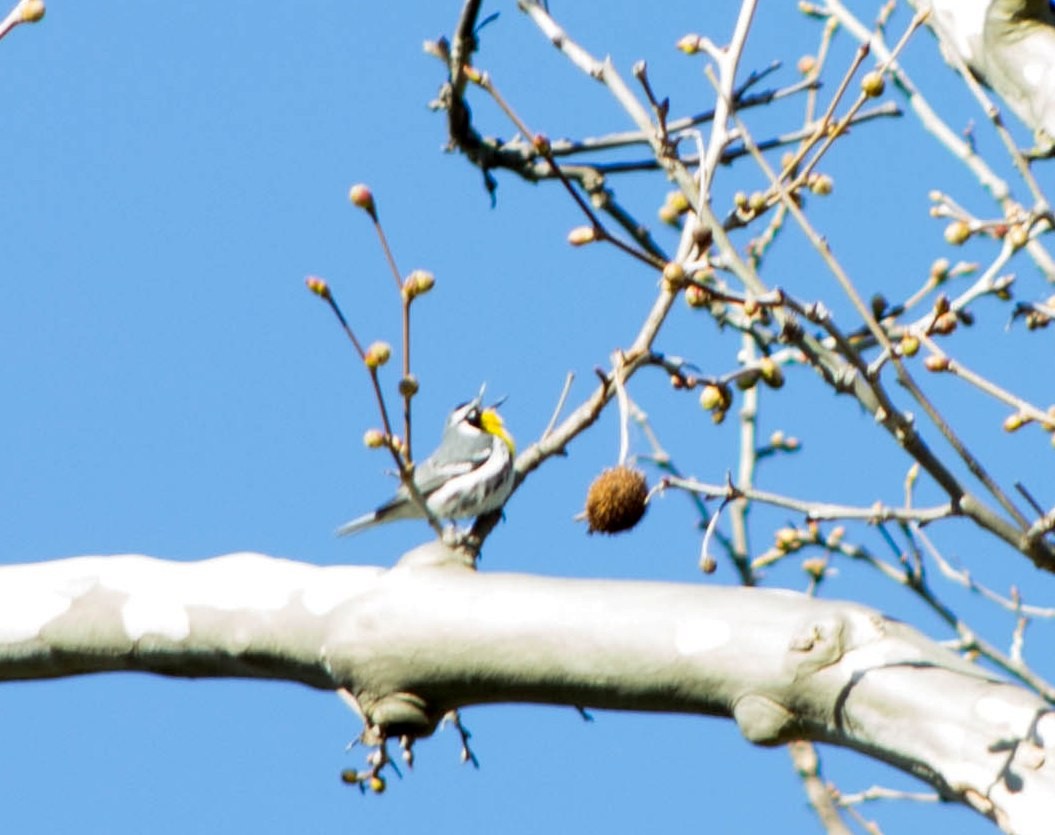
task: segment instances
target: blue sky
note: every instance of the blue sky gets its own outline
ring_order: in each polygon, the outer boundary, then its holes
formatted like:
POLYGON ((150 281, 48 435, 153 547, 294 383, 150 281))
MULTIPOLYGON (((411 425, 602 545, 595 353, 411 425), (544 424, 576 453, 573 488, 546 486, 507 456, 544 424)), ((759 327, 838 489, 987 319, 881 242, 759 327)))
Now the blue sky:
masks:
MULTIPOLYGON (((438 286, 415 310, 417 450, 432 448, 447 410, 488 383, 522 446, 546 426, 567 371, 577 373, 572 402, 588 393, 593 368, 631 340, 655 291, 655 275, 599 246, 572 251, 563 239, 582 218, 559 190, 502 177, 494 210, 475 170, 444 150, 445 120, 427 108, 444 75, 420 44, 454 28, 457 3, 158 4, 54 2, 42 24, 18 29, 0 44, 5 84, 0 205, 5 280, 0 285, 0 383, 6 393, 0 534, 5 562, 23 562, 83 554, 134 552, 184 560, 248 549, 320 563, 389 563, 428 531, 408 523, 338 541, 333 529, 389 495, 386 460, 360 443, 376 420, 365 376, 327 311, 302 286, 306 274, 326 276, 362 339, 397 339, 399 315, 390 279, 366 218, 346 203, 349 184, 371 183, 401 270, 433 270, 438 286)), ((360 728, 335 697, 288 684, 175 680, 111 675, 0 688, 0 778, 11 832, 161 832, 366 830, 455 832, 697 829, 724 832, 817 830, 785 751, 751 748, 728 720, 601 714, 589 725, 567 709, 511 706, 474 709, 465 714, 483 769, 459 766, 457 736, 446 732, 419 745, 416 770, 381 797, 363 797, 339 783, 338 772, 361 761, 343 749, 360 728)), ((996 212, 980 189, 907 118, 862 126, 825 161, 836 193, 809 208, 862 289, 897 299, 918 286, 935 257, 992 258, 991 243, 951 251, 928 213, 927 191, 938 187, 988 216, 996 212)), ((636 532, 620 539, 589 538, 573 520, 593 476, 617 458, 619 428, 611 415, 524 484, 485 551, 483 569, 733 584, 727 565, 705 580, 696 569, 699 538, 685 497, 663 497, 636 532)), ((806 370, 789 370, 786 389, 763 397, 762 432, 780 428, 803 439, 803 453, 764 465, 759 484, 816 499, 897 503, 908 461, 850 400, 837 400, 806 370)), ((601 88, 565 63, 511 3, 484 6, 502 14, 484 30, 479 61, 532 127, 555 138, 626 129, 630 122, 601 88)), ((646 57, 653 84, 679 114, 710 106, 701 66, 672 49, 688 30, 726 40, 736 6, 557 3, 553 12, 590 50, 611 54, 622 71, 646 57)), ((715 482, 736 466, 735 426, 713 427, 692 396, 675 395, 660 375, 641 375, 630 389, 684 471, 715 482)), ((953 381, 926 381, 1000 478, 1022 480, 1050 505, 1049 446, 1040 432, 998 435, 1004 411, 953 381)), ((1002 330, 1009 309, 984 300, 975 330, 956 342, 968 363, 1045 404, 1051 335, 1002 330)), ((945 551, 1002 591, 1017 582, 1037 604, 1051 600, 1051 579, 962 524, 939 536, 945 551)), ((795 60, 815 48, 819 25, 782 6, 764 9, 747 50, 746 69, 782 59, 781 82, 795 78, 795 60)), ((789 229, 772 254, 767 280, 847 315, 848 307, 813 252, 789 229)), ((872 604, 943 640, 949 633, 905 594, 857 565, 844 565, 823 592, 872 604)), ((657 346, 717 374, 732 369, 737 346, 681 304, 657 346)), ((906 60, 957 129, 982 119, 922 33, 906 60)), ((964 809, 901 804, 866 809, 888 831, 990 831, 964 809)), ((824 749, 826 774, 848 792, 879 782, 915 790, 914 781, 846 752, 824 749)), ((616 187, 672 252, 676 239, 653 219, 668 186, 660 177, 635 177, 616 187)), ((940 589, 1004 647, 1013 624, 948 585, 940 589)), ((719 173, 719 197, 763 184, 750 163, 719 173)), ((758 135, 796 125, 794 105, 750 115, 758 135)), ((477 95, 473 109, 485 133, 514 133, 495 108, 477 95)), ((768 585, 805 587, 797 559, 769 573, 768 585)), ((1047 295, 1028 260, 1013 264, 1030 298, 1047 295)), ((756 549, 788 515, 757 510, 756 549)), ((978 145, 1001 159, 998 143, 981 125, 978 145)), ((1031 628, 1030 647, 1050 640, 1050 627, 1031 628)), ((845 65, 853 44, 836 41, 836 61, 845 65)), ((880 550, 878 535, 860 529, 858 539, 880 550)))

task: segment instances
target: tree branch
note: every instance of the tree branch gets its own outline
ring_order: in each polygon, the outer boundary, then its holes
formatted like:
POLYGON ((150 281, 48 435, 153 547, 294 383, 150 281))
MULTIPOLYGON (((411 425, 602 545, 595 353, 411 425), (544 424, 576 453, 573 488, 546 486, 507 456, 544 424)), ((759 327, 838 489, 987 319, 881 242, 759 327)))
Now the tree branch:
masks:
POLYGON ((1049 708, 1038 696, 995 678, 903 624, 854 603, 824 601, 785 591, 477 573, 437 542, 408 552, 395 567, 320 567, 253 554, 236 554, 196 563, 167 562, 142 556, 88 557, 0 568, 0 680, 47 678, 111 670, 135 670, 182 677, 228 676, 285 679, 324 689, 346 689, 364 716, 366 739, 426 736, 451 708, 482 703, 523 702, 732 717, 748 741, 766 746, 803 738, 841 745, 894 765, 932 784, 945 798, 963 801, 1011 832, 1045 832, 1055 811, 1055 731, 1049 708))

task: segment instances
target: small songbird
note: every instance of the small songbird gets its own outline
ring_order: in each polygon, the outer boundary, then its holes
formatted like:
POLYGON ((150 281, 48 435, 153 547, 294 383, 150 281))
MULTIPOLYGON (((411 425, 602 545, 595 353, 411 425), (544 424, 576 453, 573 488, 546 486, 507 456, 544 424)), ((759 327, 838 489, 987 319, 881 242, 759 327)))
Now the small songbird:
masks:
MULTIPOLYGON (((414 467, 413 480, 432 514, 439 519, 458 519, 472 517, 501 508, 513 490, 515 445, 495 407, 482 407, 483 388, 476 398, 455 408, 448 417, 440 444, 430 456, 414 467)), ((402 484, 393 498, 372 512, 346 523, 337 530, 338 535, 348 535, 382 523, 402 519, 425 518, 402 484)))

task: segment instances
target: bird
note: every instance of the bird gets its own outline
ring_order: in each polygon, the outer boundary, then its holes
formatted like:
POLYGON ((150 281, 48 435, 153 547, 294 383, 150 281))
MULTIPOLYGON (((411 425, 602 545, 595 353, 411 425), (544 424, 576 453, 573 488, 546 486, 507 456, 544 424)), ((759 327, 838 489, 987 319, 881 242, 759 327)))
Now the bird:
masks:
POLYGON ((985 80, 1005 101, 1024 123, 1033 130, 1038 152, 1050 154, 1055 142, 1055 14, 1047 0, 992 0, 987 9, 983 31, 983 43, 985 51, 985 80))
MULTIPOLYGON (((484 388, 480 392, 474 399, 457 406, 448 416, 439 447, 413 470, 413 482, 431 513, 438 519, 464 519, 500 509, 513 491, 515 444, 497 411, 499 403, 489 407, 483 407, 484 388)), ((394 497, 371 512, 350 521, 340 527, 336 534, 344 536, 395 520, 425 518, 406 486, 401 484, 394 497)))
POLYGON ((955 67, 960 59, 978 80, 996 92, 1016 115, 1033 131, 1036 147, 1030 155, 1049 155, 1055 145, 1055 11, 1050 0, 909 0, 917 9, 931 11, 930 25, 937 33, 945 60, 955 67))

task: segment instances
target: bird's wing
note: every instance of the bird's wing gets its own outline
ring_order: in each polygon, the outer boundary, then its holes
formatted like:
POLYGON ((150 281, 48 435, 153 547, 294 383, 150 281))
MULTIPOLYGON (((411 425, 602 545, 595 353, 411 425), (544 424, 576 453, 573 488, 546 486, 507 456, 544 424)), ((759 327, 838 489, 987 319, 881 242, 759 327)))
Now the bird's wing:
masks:
MULTIPOLYGON (((423 462, 415 469, 414 482, 423 495, 427 495, 437 489, 451 479, 470 472, 489 457, 489 448, 480 452, 456 462, 437 463, 430 458, 423 462)), ((405 489, 401 486, 399 490, 405 494, 405 489)))

